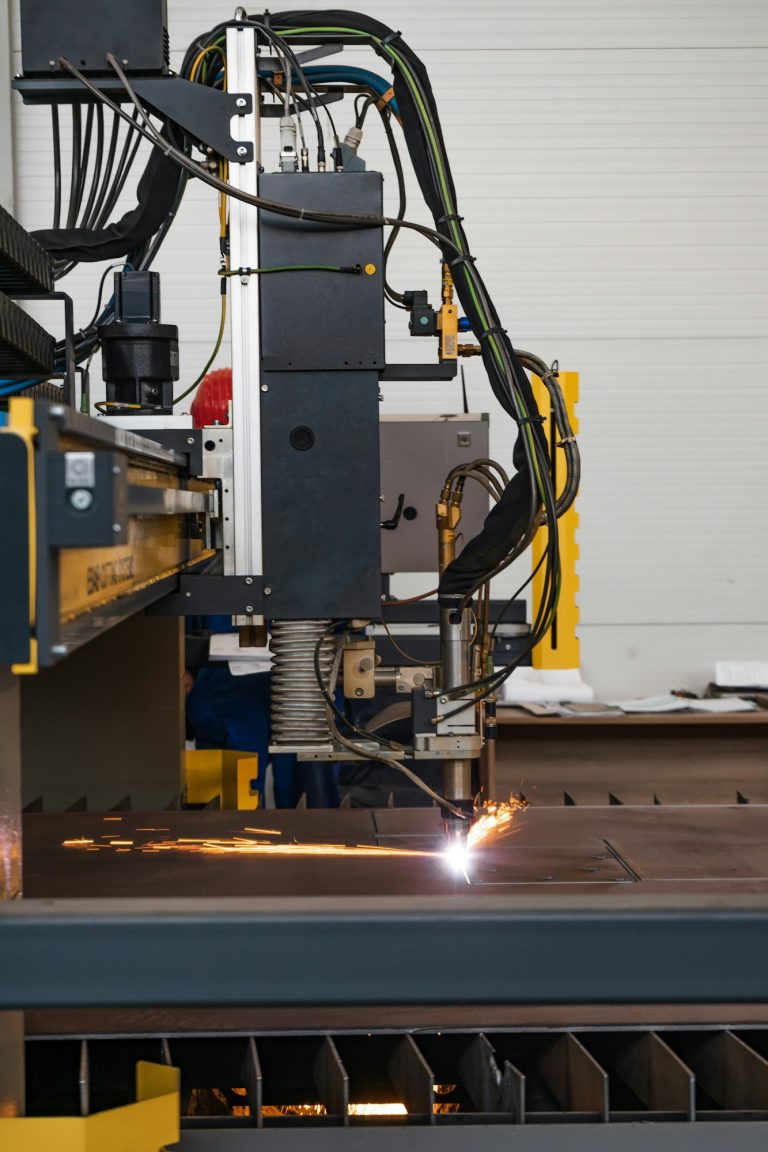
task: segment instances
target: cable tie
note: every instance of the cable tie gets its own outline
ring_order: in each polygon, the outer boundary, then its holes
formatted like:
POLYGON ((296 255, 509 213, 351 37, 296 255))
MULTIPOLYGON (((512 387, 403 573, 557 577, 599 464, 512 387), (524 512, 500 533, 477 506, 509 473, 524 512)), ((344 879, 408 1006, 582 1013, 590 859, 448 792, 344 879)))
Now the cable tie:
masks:
POLYGON ((395 41, 401 38, 402 34, 400 30, 390 32, 387 36, 383 38, 381 42, 382 46, 386 46, 395 41))
POLYGON ((467 264, 474 264, 476 261, 475 257, 469 254, 463 254, 456 257, 452 260, 448 261, 448 265, 451 269, 458 264, 466 263, 467 264))
POLYGON ((444 214, 436 219, 437 224, 445 223, 452 221, 459 223, 463 222, 464 218, 462 215, 455 213, 444 214))
POLYGON ((562 448, 571 443, 576 443, 576 435, 570 435, 557 442, 557 447, 562 448))
POLYGON ((540 414, 536 416, 530 416, 516 419, 517 426, 521 426, 525 424, 543 424, 546 422, 545 417, 540 414))
POLYGON ((494 335, 507 335, 507 330, 500 326, 496 326, 483 330, 479 335, 479 340, 482 341, 494 335))

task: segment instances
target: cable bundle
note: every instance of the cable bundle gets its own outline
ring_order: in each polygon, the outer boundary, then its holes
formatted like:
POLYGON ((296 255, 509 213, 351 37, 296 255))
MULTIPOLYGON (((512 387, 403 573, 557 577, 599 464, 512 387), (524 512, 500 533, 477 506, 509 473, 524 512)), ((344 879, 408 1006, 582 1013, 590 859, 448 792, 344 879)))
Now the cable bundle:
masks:
MULTIPOLYGON (((300 112, 310 111, 316 130, 318 168, 325 167, 326 157, 317 93, 307 73, 314 70, 328 86, 338 74, 332 69, 303 70, 291 44, 297 41, 367 44, 393 69, 394 101, 420 187, 434 219, 434 229, 405 220, 404 180, 391 129, 391 112, 380 82, 357 83, 377 98, 356 109, 358 125, 371 102, 376 102, 383 119, 398 177, 400 200, 398 217, 356 215, 283 205, 230 187, 221 169, 218 176, 190 157, 194 142, 170 124, 159 131, 145 112, 119 62, 107 57, 135 108, 130 116, 63 58, 61 68, 78 78, 94 97, 155 146, 139 186, 138 207, 109 229, 94 232, 77 247, 79 229, 63 229, 58 254, 60 261, 109 258, 127 253, 133 267, 147 267, 169 228, 189 174, 204 181, 221 193, 277 214, 337 227, 392 227, 387 253, 400 229, 414 230, 439 247, 478 343, 494 396, 519 429, 511 457, 515 471, 504 484, 482 530, 444 571, 438 591, 442 607, 466 608, 475 594, 526 550, 538 529, 547 525, 544 592, 527 651, 545 635, 555 614, 560 581, 556 519, 572 503, 578 484, 578 453, 554 373, 538 357, 516 353, 486 289, 464 232, 434 97, 424 65, 397 31, 363 15, 341 10, 305 11, 250 16, 220 24, 195 40, 186 53, 180 75, 218 88, 224 85, 226 65, 226 28, 251 25, 284 66, 283 90, 268 82, 289 109, 291 90, 305 152, 300 112), (553 488, 547 444, 526 368, 539 374, 550 392, 555 420, 567 463, 567 482, 559 498, 553 488)), ((97 180, 98 158, 89 195, 79 220, 102 222, 111 196, 97 180)), ((452 697, 472 690, 482 697, 494 691, 514 668, 514 664, 451 690, 452 697)), ((73 163, 68 224, 77 217, 84 192, 83 145, 78 164, 73 163)), ((94 325, 78 335, 78 360, 96 345, 94 325)), ((341 157, 338 136, 331 120, 336 165, 341 157)), ((390 302, 402 306, 403 296, 387 286, 390 302)), ((39 233, 41 240, 55 252, 55 237, 39 233)), ((93 108, 86 119, 86 139, 92 130, 93 108)), ((97 140, 103 139, 100 117, 96 117, 97 140)), ((57 176, 57 215, 60 209, 60 180, 57 176)), ((103 324, 110 306, 96 320, 103 324)))

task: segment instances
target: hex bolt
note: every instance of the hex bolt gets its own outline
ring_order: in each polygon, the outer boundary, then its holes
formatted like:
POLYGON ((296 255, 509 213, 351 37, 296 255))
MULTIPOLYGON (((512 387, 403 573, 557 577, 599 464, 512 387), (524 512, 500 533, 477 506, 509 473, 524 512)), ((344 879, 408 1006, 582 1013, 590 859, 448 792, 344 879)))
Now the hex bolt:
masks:
POLYGON ((359 697, 363 696, 364 692, 363 688, 361 687, 357 687, 354 691, 355 697, 359 697))
POLYGON ((447 704, 448 700, 447 696, 440 696, 440 703, 443 704, 447 704))
POLYGON ((120 475, 121 471, 120 467, 116 465, 112 467, 112 472, 114 476, 120 475))
POLYGON ((187 598, 191 598, 193 596, 192 595, 191 591, 186 591, 185 593, 185 597, 187 598))
POLYGON ((269 386, 266 384, 262 384, 261 387, 261 391, 265 393, 269 391, 269 386))
POLYGON ((252 585, 253 583, 253 578, 249 576, 248 575, 245 579, 245 584, 248 585, 252 585))
POLYGON ((252 605, 248 604, 245 607, 246 614, 250 615, 251 613, 252 615, 254 610, 252 605))
POLYGON ((68 651, 68 646, 62 643, 51 645, 50 651, 52 655, 57 656, 63 656, 67 655, 68 651))
POLYGON ((65 414, 65 408, 61 405, 53 405, 49 410, 49 414, 52 418, 59 419, 63 418, 65 414))
POLYGON ((118 523, 114 523, 112 527, 113 533, 117 534, 121 532, 122 530, 122 526, 118 523))
POLYGON ((79 512, 83 512, 89 509, 93 503, 93 494, 87 489, 78 488, 71 491, 69 497, 69 501, 73 509, 79 512))
POLYGON ((190 446, 194 445, 195 441, 194 437, 189 436, 191 437, 187 437, 186 442, 190 446))
POLYGON ((247 153, 247 149, 245 146, 241 146, 237 148, 237 155, 240 156, 245 156, 247 153))
POLYGON ((240 97, 235 100, 236 107, 241 108, 245 108, 247 104, 245 97, 240 97))
POLYGON ((263 593, 266 597, 267 596, 271 595, 272 591, 271 587, 268 586, 263 589, 263 593))

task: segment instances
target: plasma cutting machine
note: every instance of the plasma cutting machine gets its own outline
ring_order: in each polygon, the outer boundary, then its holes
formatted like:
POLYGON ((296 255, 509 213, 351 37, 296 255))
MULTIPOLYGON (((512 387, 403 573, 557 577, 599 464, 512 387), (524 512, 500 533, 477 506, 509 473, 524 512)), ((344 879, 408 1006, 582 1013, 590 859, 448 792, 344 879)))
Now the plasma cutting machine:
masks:
POLYGON ((766 814, 759 800, 723 807, 612 804, 493 808, 494 700, 504 680, 543 637, 551 644, 561 584, 557 520, 574 504, 580 457, 554 365, 516 349, 494 307, 466 237, 427 70, 400 33, 362 15, 340 11, 236 14, 195 38, 176 73, 170 71, 165 0, 133 0, 131 14, 107 0, 21 0, 22 71, 12 82, 26 103, 51 106, 54 224, 31 235, 5 213, 0 215, 0 492, 4 510, 0 605, 0 1147, 84 1146, 152 1152, 181 1138, 182 1150, 343 1144, 364 1123, 369 1146, 508 1148, 510 1136, 523 1148, 749 1148, 768 1131, 766 814), (231 616, 245 645, 272 643, 272 752, 408 779, 433 806, 255 813, 252 758, 219 763, 216 787, 181 805, 181 616, 231 616), (199 376, 190 371, 153 264, 191 178, 219 195, 218 341, 199 376), (390 381, 452 383, 461 355, 480 356, 511 434, 502 460, 489 458, 487 418, 474 414, 380 419, 380 387, 390 381), (232 391, 208 420, 176 415, 212 365, 230 320, 232 391), (519 604, 493 603, 489 583, 536 540, 538 592, 529 626, 519 604), (75 264, 111 260, 91 323, 75 330, 71 300, 53 287, 75 264), (378 115, 398 174, 399 210, 385 214, 382 175, 366 168, 362 134, 378 115), (422 280, 395 287, 387 259, 404 230, 435 248, 422 280), (32 297, 64 305, 65 337, 58 342, 14 301, 32 297), (411 220, 397 140, 401 129, 432 224, 411 220), (388 575, 434 569, 437 589, 397 602, 388 575), (150 144, 133 210, 112 219, 140 143, 150 144), (383 317, 391 305, 387 332, 419 338, 413 363, 393 359, 383 317), (370 47, 392 77, 345 64, 346 47, 370 47), (91 403, 88 365, 100 347, 106 399, 91 403), (71 116, 73 147, 68 181, 62 164, 62 117, 71 116), (345 96, 354 99, 354 122, 343 138, 336 130, 345 96))
MULTIPOLYGON (((179 378, 177 329, 161 321, 159 277, 149 269, 189 178, 197 178, 219 192, 222 326, 229 307, 232 330, 232 399, 226 446, 205 458, 199 506, 205 522, 186 521, 196 542, 170 565, 135 578, 127 551, 109 572, 109 599, 119 602, 177 573, 177 588, 151 610, 172 613, 228 612, 245 627, 269 628, 273 660, 272 751, 327 761, 365 760, 398 768, 441 804, 450 833, 464 839, 477 797, 488 793, 486 719, 501 683, 551 625, 559 590, 557 518, 572 505, 578 482, 578 455, 556 374, 541 359, 515 350, 487 292, 464 230, 426 69, 399 34, 361 16, 350 27, 243 13, 194 41, 177 76, 147 45, 164 21, 164 4, 145 4, 135 25, 119 26, 105 4, 93 3, 88 43, 72 42, 72 27, 83 25, 83 7, 26 0, 22 7, 23 74, 13 82, 26 102, 50 104, 58 127, 60 110, 70 104, 78 126, 86 109, 85 132, 74 178, 79 189, 98 138, 90 191, 72 206, 67 220, 27 241, 27 250, 51 254, 58 276, 78 261, 124 257, 132 269, 114 273, 114 299, 69 345, 68 374, 101 346, 106 392, 98 423, 81 420, 83 440, 37 468, 44 469, 54 517, 66 512, 72 530, 41 539, 37 557, 101 572, 86 546, 129 545, 148 512, 104 487, 87 439, 131 434, 160 441, 168 452, 188 449, 174 413, 174 381, 179 378), (502 464, 457 446, 444 475, 430 478, 438 530, 422 515, 419 538, 433 537, 434 569, 438 569, 439 650, 428 663, 382 664, 371 629, 382 617, 381 531, 398 531, 406 493, 384 515, 379 450, 381 382, 451 380, 461 355, 482 355, 494 393, 510 422, 509 459, 502 464), (494 666, 489 581, 525 551, 538 531, 546 534, 544 594, 529 636, 511 661, 494 666), (122 122, 153 145, 133 212, 104 230, 101 175, 105 108, 117 133, 122 122), (414 231, 436 248, 435 304, 423 284, 398 292, 388 281, 388 261, 397 233, 414 231), (379 114, 399 172, 401 207, 396 217, 384 215, 382 174, 366 169, 361 147, 366 116, 379 114), (392 324, 435 342, 434 360, 394 364, 385 347, 384 312, 387 301, 397 309, 392 324), (548 390, 567 475, 558 494, 528 371, 539 373, 548 390), (401 126, 434 225, 404 219, 404 185, 395 136, 401 126), (336 60, 345 44, 367 43, 394 72, 394 84, 336 60), (342 142, 332 119, 328 148, 322 118, 347 93, 355 97, 355 122, 342 142), (367 725, 337 702, 337 691, 358 704, 381 696, 383 706, 367 725), (410 730, 404 740, 390 739, 386 692, 394 694, 410 730), (491 514, 461 519, 465 487, 478 488, 491 514), (417 776, 421 760, 444 764, 439 795, 417 776), (271 155, 265 145, 270 118, 279 118, 279 146, 271 155), (96 507, 106 523, 97 539, 89 529, 96 507), (78 457, 90 470, 77 488, 73 476, 78 457), (305 140, 305 119, 317 137, 316 155, 305 140)), ((45 613, 23 613, 18 599, 5 602, 31 652, 0 654, 7 663, 48 665, 68 650, 66 602, 43 638, 35 633, 45 613)), ((68 406, 30 415, 29 427, 69 424, 68 406)), ((193 498, 164 496, 163 513, 191 510, 193 498)), ((30 492, 30 510, 43 498, 42 470, 30 492)), ((199 453, 189 453, 187 475, 201 474, 199 453)), ((45 595, 56 597, 42 574, 29 574, 45 595)))

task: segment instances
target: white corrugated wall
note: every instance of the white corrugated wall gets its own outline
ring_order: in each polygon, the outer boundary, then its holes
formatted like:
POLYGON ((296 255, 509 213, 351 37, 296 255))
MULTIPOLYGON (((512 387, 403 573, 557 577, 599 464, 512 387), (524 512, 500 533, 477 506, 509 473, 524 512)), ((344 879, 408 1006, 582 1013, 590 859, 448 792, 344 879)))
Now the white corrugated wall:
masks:
MULTIPOLYGON (((430 67, 470 241, 514 342, 581 374, 581 440, 585 475, 580 503, 582 664, 601 696, 704 685, 716 658, 768 658, 768 532, 764 507, 768 488, 768 331, 768 5, 759 0, 423 0, 419 5, 370 1, 364 11, 400 30, 430 67)), ((163 273, 164 316, 181 327, 183 375, 193 379, 212 345, 219 316, 214 195, 200 186, 191 188, 156 267, 163 273)), ((47 225, 51 202, 48 114, 15 101, 16 193, 20 217, 29 228, 47 225)), ((233 12, 223 0, 169 0, 169 22, 175 63, 192 37, 233 12)), ((387 384, 386 411, 448 411, 460 403, 457 386, 387 384)), ((405 287, 437 286, 434 252, 427 244, 404 235, 392 267, 392 282, 405 287)), ((466 361, 471 407, 492 412, 493 451, 508 462, 512 439, 476 361, 466 361)), ((78 318, 88 319, 100 268, 72 275, 78 318)), ((391 314, 392 359, 433 353, 407 338, 399 313, 391 314)), ((371 118, 363 150, 370 165, 391 172, 378 125, 371 118)), ((413 188, 409 216, 425 220, 413 188)), ((375 59, 347 51, 349 63, 375 59)), ((386 184, 394 208, 394 180, 386 184)))

